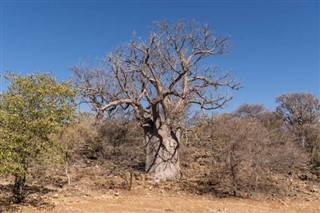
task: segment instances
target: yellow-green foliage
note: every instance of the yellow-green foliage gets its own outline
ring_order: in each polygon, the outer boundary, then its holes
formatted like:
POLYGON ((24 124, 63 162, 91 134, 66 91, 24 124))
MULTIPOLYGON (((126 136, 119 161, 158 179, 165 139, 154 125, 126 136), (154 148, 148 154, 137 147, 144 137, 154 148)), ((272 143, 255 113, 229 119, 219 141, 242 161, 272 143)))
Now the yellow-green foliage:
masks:
POLYGON ((54 148, 55 144, 49 139, 49 135, 57 131, 74 120, 74 114, 76 105, 75 100, 76 91, 71 86, 70 82, 59 83, 47 73, 31 74, 26 76, 22 76, 12 73, 8 73, 2 76, 8 81, 9 85, 8 89, 0 94, 0 173, 10 173, 14 174, 25 175, 31 163, 44 153, 47 153, 54 148))

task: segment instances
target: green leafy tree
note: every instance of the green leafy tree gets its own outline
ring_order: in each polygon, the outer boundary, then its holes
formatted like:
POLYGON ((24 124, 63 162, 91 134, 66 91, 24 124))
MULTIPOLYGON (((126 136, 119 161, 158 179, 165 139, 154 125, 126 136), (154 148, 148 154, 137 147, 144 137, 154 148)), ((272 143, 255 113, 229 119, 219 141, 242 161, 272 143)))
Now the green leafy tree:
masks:
POLYGON ((22 202, 25 197, 25 190, 26 176, 31 164, 43 154, 48 153, 55 148, 55 143, 50 139, 49 135, 56 132, 63 126, 68 124, 74 120, 74 113, 76 105, 75 100, 76 91, 71 86, 70 82, 59 83, 56 79, 52 77, 47 73, 33 74, 22 76, 10 72, 2 76, 8 81, 9 85, 8 89, 0 94, 0 172, 14 175, 15 181, 12 191, 13 193, 14 202, 18 203, 22 202))

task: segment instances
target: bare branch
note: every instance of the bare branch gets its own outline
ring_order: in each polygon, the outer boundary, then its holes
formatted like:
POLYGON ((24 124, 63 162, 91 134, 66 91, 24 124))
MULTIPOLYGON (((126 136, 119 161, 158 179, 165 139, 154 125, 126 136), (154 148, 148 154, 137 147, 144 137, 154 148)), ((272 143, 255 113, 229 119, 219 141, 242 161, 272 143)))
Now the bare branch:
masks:
POLYGON ((214 34, 208 25, 202 26, 195 20, 188 22, 181 21, 177 23, 157 22, 152 29, 148 39, 134 38, 127 44, 115 50, 105 58, 106 63, 102 69, 83 69, 78 67, 74 68, 78 85, 85 101, 90 104, 98 111, 105 111, 120 105, 131 105, 138 120, 150 119, 154 122, 165 122, 170 126, 182 119, 180 112, 191 104, 200 105, 201 108, 209 110, 219 108, 232 98, 226 91, 240 89, 240 84, 230 77, 230 72, 220 75, 220 70, 216 68, 202 69, 205 60, 211 56, 222 54, 227 51, 229 37, 221 34, 214 34))

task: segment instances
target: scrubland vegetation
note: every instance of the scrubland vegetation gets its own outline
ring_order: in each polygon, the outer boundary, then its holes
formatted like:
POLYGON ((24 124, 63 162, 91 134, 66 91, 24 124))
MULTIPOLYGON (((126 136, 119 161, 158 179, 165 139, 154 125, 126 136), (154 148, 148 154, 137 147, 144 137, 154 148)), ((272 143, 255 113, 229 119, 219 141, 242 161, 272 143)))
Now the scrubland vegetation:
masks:
MULTIPOLYGON (((7 207, 23 195, 21 202, 30 202, 30 194, 39 193, 50 193, 50 189, 60 188, 91 187, 108 190, 134 190, 140 187, 163 187, 167 190, 182 191, 197 194, 208 194, 220 197, 236 196, 240 197, 269 199, 275 197, 290 197, 302 199, 306 197, 310 199, 319 198, 319 186, 320 166, 319 151, 320 131, 318 117, 301 125, 300 123, 286 124, 287 117, 280 113, 281 104, 276 112, 267 111, 262 105, 244 104, 232 113, 215 114, 211 115, 197 114, 185 123, 180 146, 181 178, 174 181, 154 182, 151 176, 145 176, 145 149, 143 129, 130 115, 110 116, 104 119, 98 124, 94 124, 96 119, 94 114, 86 113, 77 114, 75 122, 61 128, 58 132, 50 134, 44 146, 52 148, 42 150, 42 154, 38 156, 37 144, 29 145, 28 149, 32 158, 28 159, 28 163, 23 177, 26 184, 15 195, 17 188, 17 174, 15 170, 8 170, 2 175, 2 179, 8 181, 2 187, 2 208, 7 207), (299 134, 302 129, 305 133, 303 137, 299 134), (294 130, 300 124, 298 132, 294 130)), ((314 113, 317 105, 309 106, 294 106, 295 109, 302 109, 306 111, 288 115, 294 117, 300 113, 307 117, 298 120, 310 118, 310 113, 314 113), (314 109, 309 111, 304 109, 314 109)), ((316 101, 316 97, 301 93, 285 94, 285 96, 303 99, 302 103, 313 104, 304 99, 312 97, 316 101)), ((2 171, 9 164, 23 166, 16 159, 10 163, 7 157, 6 161, 1 161, 2 171)), ((9 148, 2 138, 2 157, 9 148)), ((15 154, 20 155, 21 150, 17 149, 15 154)), ((290 118, 295 122, 299 119, 290 118)), ((41 206, 46 202, 42 200, 41 206)))
POLYGON ((219 113, 208 111, 222 107, 231 97, 227 95, 226 90, 238 90, 242 85, 230 77, 230 72, 222 73, 220 69, 212 66, 200 72, 200 62, 211 56, 223 54, 227 49, 228 36, 214 35, 208 26, 200 26, 194 21, 186 23, 181 22, 173 24, 159 22, 147 40, 137 39, 111 53, 107 58, 107 67, 86 67, 82 65, 73 67, 74 81, 60 83, 48 74, 37 74, 22 76, 10 73, 5 76, 9 83, 9 88, 0 94, 0 168, 2 184, 0 210, 12 210, 13 204, 26 203, 36 206, 54 207, 46 201, 46 194, 58 192, 62 189, 72 190, 89 187, 99 190, 137 190, 147 187, 191 193, 199 195, 206 194, 221 197, 233 196, 242 198, 303 197, 310 199, 319 199, 320 155, 320 99, 314 95, 307 93, 287 93, 275 98, 277 105, 276 111, 270 111, 262 105, 245 103, 233 112, 219 113), (88 103, 93 112, 80 112, 76 110, 76 100, 88 103))

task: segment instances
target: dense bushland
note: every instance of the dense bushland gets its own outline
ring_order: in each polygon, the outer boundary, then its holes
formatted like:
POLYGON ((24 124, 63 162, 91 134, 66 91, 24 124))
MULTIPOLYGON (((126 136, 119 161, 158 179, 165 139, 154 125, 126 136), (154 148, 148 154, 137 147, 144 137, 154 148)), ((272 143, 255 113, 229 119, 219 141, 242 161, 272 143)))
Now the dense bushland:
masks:
MULTIPOLYGON (((236 196, 244 192, 251 192, 274 193, 277 187, 285 191, 290 185, 273 186, 274 176, 278 176, 288 180, 294 178, 311 180, 315 181, 319 175, 319 122, 315 121, 305 126, 306 136, 305 141, 307 141, 305 147, 301 146, 301 138, 287 127, 282 116, 276 112, 268 111, 261 105, 244 104, 231 113, 204 115, 198 114, 185 123, 181 144, 181 155, 182 177, 179 181, 186 183, 196 179, 197 185, 195 190, 202 190, 208 193, 224 193, 236 196)), ((62 138, 63 143, 72 144, 74 151, 69 153, 71 159, 83 160, 88 162, 101 161, 111 162, 116 172, 131 172, 143 174, 145 158, 145 144, 141 144, 143 132, 137 121, 118 117, 108 117, 98 124, 94 125, 94 115, 87 114, 74 126, 65 131, 66 138, 62 138), (69 131, 75 131, 78 137, 71 136, 69 131), (78 144, 74 140, 78 141, 78 144)))
MULTIPOLYGON (((307 110, 307 112, 300 112, 300 121, 305 116, 309 117, 311 111, 314 119, 299 125, 300 129, 287 122, 287 118, 279 110, 280 104, 276 112, 268 111, 261 105, 244 104, 233 112, 229 113, 207 115, 199 114, 188 120, 184 121, 182 133, 180 162, 181 160, 182 174, 181 179, 176 183, 183 190, 191 190, 199 192, 240 196, 244 193, 261 192, 265 194, 289 190, 291 184, 283 183, 276 185, 274 177, 282 177, 286 180, 292 181, 296 178, 306 181, 316 182, 319 177, 320 166, 319 162, 320 150, 319 107, 316 96, 312 102, 303 101, 304 106, 295 106, 295 109, 307 110)), ((62 168, 64 179, 60 185, 77 185, 77 179, 69 172, 79 167, 92 167, 103 164, 105 171, 90 178, 99 178, 98 176, 105 173, 121 177, 125 182, 125 188, 130 189, 134 180, 139 180, 138 176, 143 174, 145 170, 145 151, 146 145, 142 143, 144 135, 143 130, 137 121, 133 119, 131 115, 123 111, 119 113, 110 114, 98 123, 94 114, 86 113, 78 113, 74 118, 72 123, 56 127, 54 131, 42 132, 47 136, 46 140, 32 142, 28 145, 23 145, 30 155, 37 157, 29 160, 33 164, 27 164, 24 173, 9 173, 15 177, 19 174, 24 174, 24 181, 28 176, 39 179, 37 184, 45 184, 49 177, 40 172, 52 168, 62 168), (40 153, 37 151, 42 142, 44 146, 40 153)), ((6 158, 6 161, 2 161, 2 170, 8 174, 9 165, 15 166, 19 162, 15 161, 8 162, 12 158, 6 158)), ((1 149, 5 151, 9 141, 5 138, 6 134, 2 134, 1 149)), ((302 100, 305 96, 309 100, 311 94, 294 94, 302 100)), ((1 132, 14 131, 5 125, 1 125, 1 132)), ((27 156, 19 149, 11 149, 18 155, 27 156)), ((23 201, 26 193, 20 189, 20 198, 19 202, 23 201)), ((2 117, 1 124, 6 124, 8 117, 2 117)), ((3 116, 6 111, 3 104, 2 110, 3 116)), ((2 151, 2 156, 11 154, 2 151)), ((16 191, 17 183, 11 186, 16 191)), ((113 182, 111 185, 105 187, 115 187, 113 182)), ((2 102, 6 101, 2 95, 2 102)), ((31 135, 34 128, 30 128, 31 135)), ((17 199, 16 193, 13 199, 17 199)))

